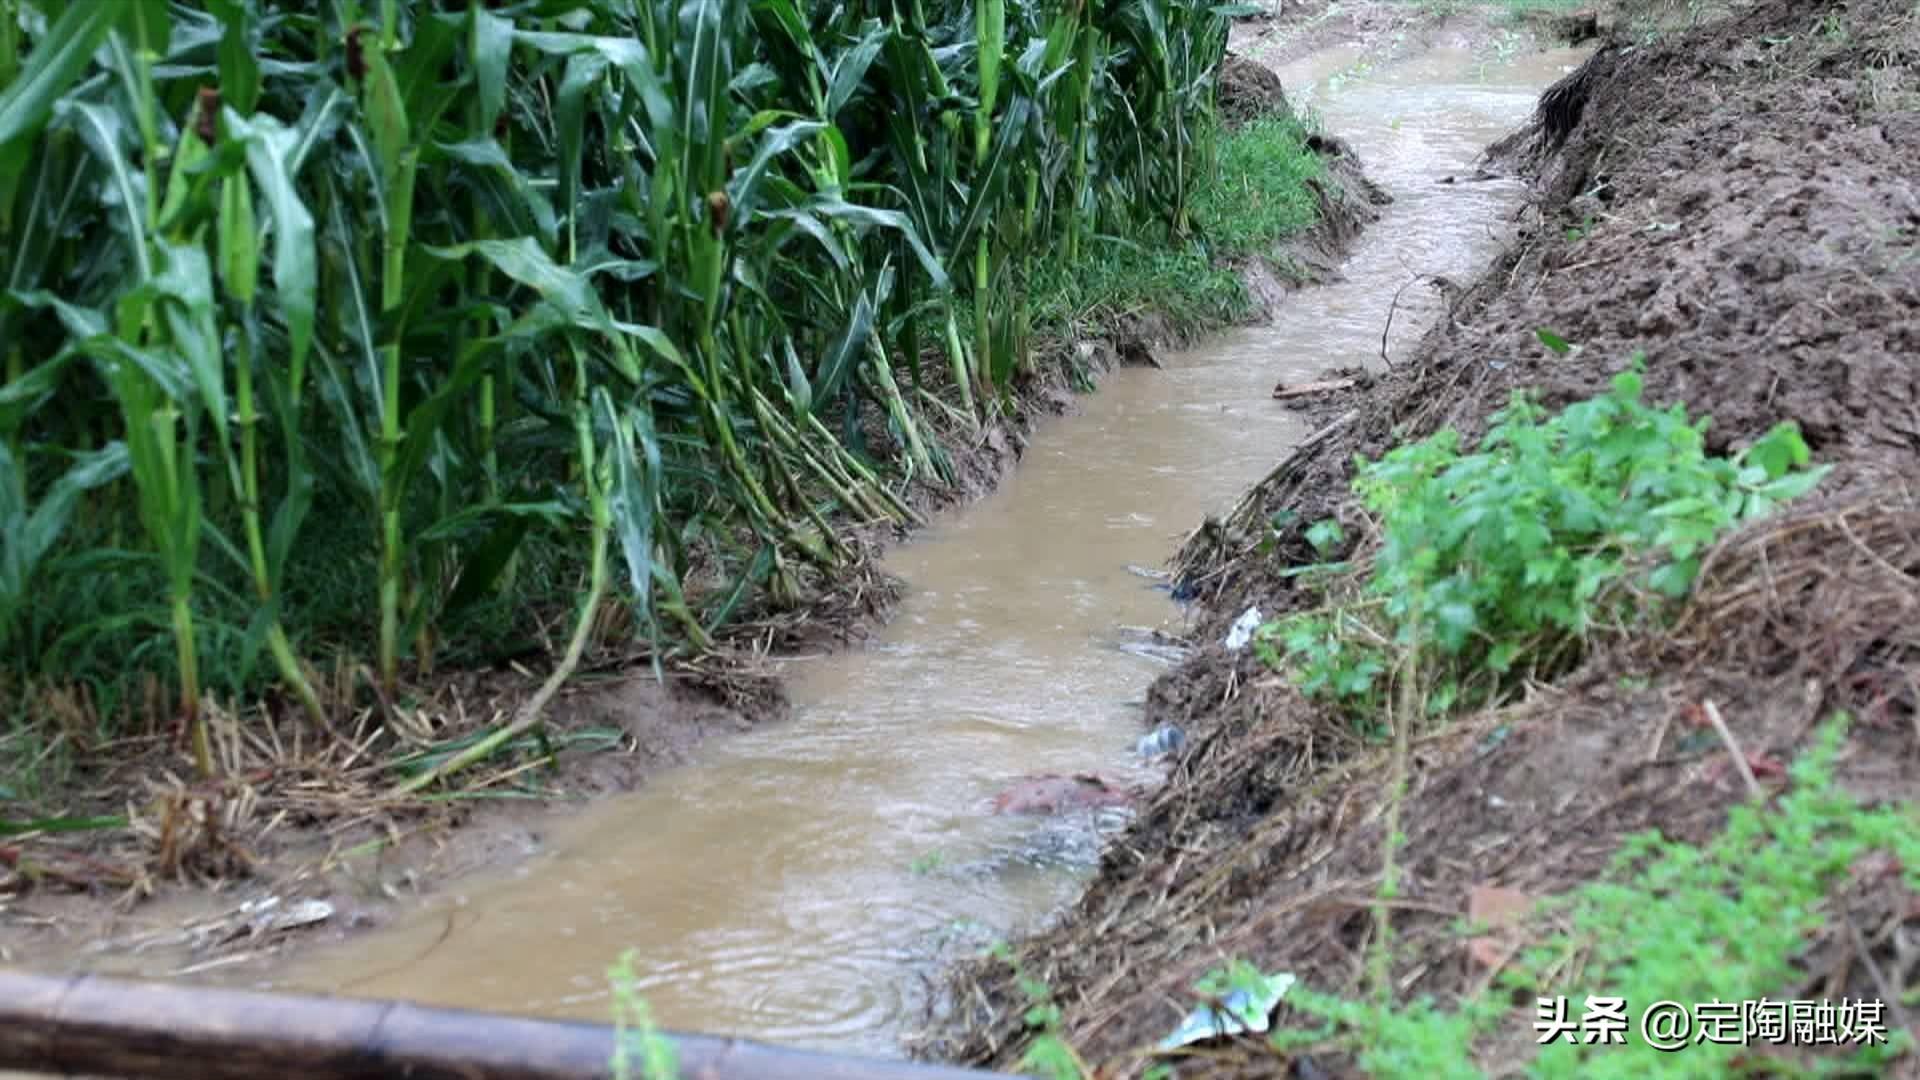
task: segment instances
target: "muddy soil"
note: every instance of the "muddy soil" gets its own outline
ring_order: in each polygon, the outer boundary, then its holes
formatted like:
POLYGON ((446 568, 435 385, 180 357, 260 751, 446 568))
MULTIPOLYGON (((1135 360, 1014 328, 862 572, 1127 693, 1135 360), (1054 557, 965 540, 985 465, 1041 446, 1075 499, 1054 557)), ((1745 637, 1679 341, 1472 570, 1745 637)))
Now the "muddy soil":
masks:
MULTIPOLYGON (((555 761, 532 771, 509 769, 448 801, 393 804, 378 797, 391 778, 368 766, 379 754, 396 752, 370 710, 336 747, 318 751, 293 730, 272 733, 271 747, 236 746, 245 777, 213 789, 153 780, 188 773, 178 741, 158 734, 120 745, 78 776, 75 787, 89 791, 61 809, 70 815, 122 813, 128 791, 159 797, 135 815, 146 831, 0 839, 0 963, 190 975, 324 945, 383 923, 477 872, 511 866, 543 850, 543 834, 561 816, 597 797, 636 789, 664 770, 683 764, 704 741, 787 718, 790 703, 765 660, 831 651, 860 640, 887 618, 901 585, 877 570, 879 554, 911 531, 866 527, 848 535, 864 556, 837 580, 811 580, 808 598, 795 606, 748 609, 736 623, 722 654, 667 667, 657 682, 645 657, 612 650, 591 658, 549 709, 555 761), (256 907, 267 900, 280 912, 323 903, 324 920, 279 922, 256 907)), ((940 430, 953 469, 951 484, 917 483, 907 493, 908 504, 925 517, 984 496, 1015 468, 1036 426, 1076 410, 1076 396, 1117 365, 1151 364, 1156 353, 1189 345, 1191 334, 1150 312, 1128 312, 1074 340, 1036 341, 1036 374, 1017 382, 1010 407, 974 434, 940 430)), ((1383 199, 1345 145, 1329 138, 1315 145, 1327 165, 1325 182, 1314 182, 1323 220, 1264 258, 1237 267, 1257 301, 1255 317, 1333 268, 1383 199)), ((445 739, 511 714, 544 673, 544 659, 534 655, 493 670, 456 673, 419 688, 415 715, 433 718, 434 738, 445 739)), ((1286 104, 1256 89, 1230 106, 1246 117, 1286 104)), ((870 442, 888 440, 885 418, 867 417, 870 442)))
MULTIPOLYGON (((1385 751, 1300 697, 1248 650, 1232 654, 1216 642, 1249 605, 1269 616, 1312 607, 1321 595, 1287 567, 1317 561, 1303 527, 1328 516, 1365 535, 1349 490, 1353 461, 1450 426, 1472 439, 1515 390, 1532 389, 1549 409, 1602 392, 1633 353, 1645 354, 1645 400, 1711 415, 1710 450, 1739 449, 1782 420, 1795 420, 1830 475, 1805 503, 1735 534, 1715 550, 1677 627, 1599 645, 1573 673, 1516 704, 1414 739, 1394 925, 1394 983, 1406 999, 1457 1000, 1490 977, 1454 930, 1476 888, 1502 887, 1540 898, 1593 881, 1626 834, 1651 828, 1692 843, 1714 836, 1745 789, 1721 739, 1693 737, 1705 703, 1713 703, 1769 792, 1784 786, 1771 766, 1793 761, 1815 724, 1844 709, 1855 717, 1837 775, 1858 798, 1911 798, 1920 780, 1920 198, 1913 160, 1920 137, 1920 12, 1907 0, 1757 0, 1737 15, 1650 43, 1617 41, 1545 96, 1536 124, 1489 151, 1489 170, 1522 170, 1538 184, 1519 243, 1473 284, 1438 283, 1452 307, 1411 358, 1317 407, 1325 423, 1228 517, 1200 528, 1176 561, 1182 586, 1200 601, 1193 637, 1214 642, 1151 688, 1147 723, 1183 725, 1190 740, 1172 779, 1106 856, 1099 878, 1065 922, 1018 947, 1024 973, 1047 982, 1064 1008, 1064 1035, 1084 1056, 1132 1076, 1194 1001, 1191 984, 1229 956, 1347 995, 1359 984, 1380 876, 1388 771, 1385 751), (1297 515, 1271 554, 1254 548, 1274 513, 1297 515), (1565 357, 1541 345, 1540 328, 1581 346, 1565 357)), ((1835 902, 1867 942, 1868 964, 1839 929, 1810 943, 1800 962, 1808 983, 1783 996, 1885 997, 1872 972, 1912 973, 1893 945, 1920 910, 1897 882, 1862 878, 1835 902)), ((942 1057, 1009 1066, 1025 1046, 1020 997, 1004 964, 984 962, 961 971, 942 1057)), ((1187 1075, 1338 1075, 1337 1057, 1301 1064, 1252 1045, 1187 1075)))
POLYGON ((1621 22, 1624 14, 1616 0, 1606 0, 1574 11, 1501 9, 1498 5, 1411 3, 1400 0, 1265 0, 1266 13, 1238 21, 1231 31, 1232 48, 1257 64, 1274 69, 1306 56, 1335 49, 1344 50, 1354 63, 1365 64, 1401 53, 1416 53, 1436 48, 1467 48, 1488 51, 1539 44, 1578 44, 1621 22))

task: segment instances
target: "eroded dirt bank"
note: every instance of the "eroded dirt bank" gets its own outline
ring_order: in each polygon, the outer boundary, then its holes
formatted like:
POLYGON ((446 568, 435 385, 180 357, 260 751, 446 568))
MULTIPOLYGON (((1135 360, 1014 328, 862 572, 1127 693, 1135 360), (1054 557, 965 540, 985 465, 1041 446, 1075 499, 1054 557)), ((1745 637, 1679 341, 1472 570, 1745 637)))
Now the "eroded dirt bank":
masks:
MULTIPOLYGON (((1180 580, 1200 601, 1194 636, 1212 644, 1152 687, 1148 722, 1184 725, 1191 741, 1170 783, 1107 854, 1099 878, 1063 924, 1018 946, 1023 972, 1048 984, 1064 1010, 1061 1034, 1086 1058, 1133 1076, 1194 1001, 1193 982, 1232 956, 1338 995, 1359 987, 1381 878, 1387 753, 1297 694, 1248 649, 1231 654, 1217 642, 1250 605, 1270 617, 1315 607, 1321 593, 1287 568, 1319 561, 1304 529, 1329 516, 1363 539, 1367 527, 1351 495, 1352 461, 1450 426, 1472 439, 1516 389, 1533 388, 1549 409, 1601 393, 1634 352, 1645 353, 1645 401, 1711 415, 1710 451, 1744 447, 1781 420, 1797 420, 1816 459, 1835 468, 1806 502, 1735 534, 1713 550, 1678 625, 1666 634, 1600 642, 1572 675, 1534 689, 1525 702, 1416 738, 1411 752, 1391 978, 1400 997, 1455 1001, 1493 977, 1455 931, 1475 887, 1500 886, 1534 897, 1562 894, 1597 877, 1625 835, 1651 828, 1688 843, 1714 836, 1744 789, 1721 739, 1693 737, 1703 704, 1712 701, 1766 792, 1778 792, 1816 723, 1843 709, 1855 718, 1837 764, 1841 785, 1860 799, 1912 798, 1920 766, 1920 361, 1920 186, 1912 166, 1920 135, 1920 15, 1907 0, 1761 0, 1734 17, 1647 44, 1614 43, 1546 97, 1537 123, 1491 152, 1492 169, 1524 169, 1538 184, 1524 240, 1467 289, 1441 284, 1454 303, 1413 358, 1323 409, 1324 429, 1287 457, 1231 518, 1199 529, 1177 559, 1180 580), (1269 552, 1257 547, 1279 511, 1293 515, 1269 552), (1542 328, 1580 345, 1570 356, 1543 346, 1542 328)), ((1884 997, 1912 982, 1904 936, 1919 908, 1894 874, 1859 873, 1834 898, 1835 920, 1795 960, 1806 985, 1777 988, 1787 996, 1884 997)), ((992 960, 963 971, 946 1057, 1006 1066, 1026 1047, 1025 1004, 1006 965, 992 960)), ((1331 1075, 1338 1055, 1303 1064, 1244 1039, 1182 1075, 1331 1075)), ((1529 1036, 1499 1060, 1510 1065, 1533 1052, 1529 1036)))

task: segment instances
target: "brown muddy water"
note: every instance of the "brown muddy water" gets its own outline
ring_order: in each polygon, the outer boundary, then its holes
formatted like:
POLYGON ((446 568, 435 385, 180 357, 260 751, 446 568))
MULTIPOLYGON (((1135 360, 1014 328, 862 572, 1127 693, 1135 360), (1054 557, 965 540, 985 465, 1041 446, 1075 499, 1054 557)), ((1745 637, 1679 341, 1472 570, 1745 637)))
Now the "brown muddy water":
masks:
MULTIPOLYGON (((1138 701, 1164 661, 1124 648, 1144 626, 1180 633, 1182 612, 1163 589, 1128 566, 1157 567, 1204 514, 1222 511, 1308 431, 1268 394, 1277 381, 1311 380, 1328 368, 1379 363, 1383 323, 1396 293, 1416 274, 1470 278, 1496 253, 1522 189, 1511 181, 1438 184, 1445 175, 1469 175, 1480 148, 1525 121, 1539 91, 1582 59, 1567 50, 1497 59, 1445 50, 1356 72, 1351 54, 1325 53, 1281 69, 1289 92, 1356 148, 1369 174, 1397 200, 1359 242, 1340 282, 1292 296, 1271 325, 1237 331, 1165 360, 1166 370, 1121 369, 1073 416, 1045 425, 1002 488, 892 552, 889 567, 911 585, 896 618, 859 651, 787 662, 795 720, 705 746, 695 763, 558 824, 540 853, 504 876, 467 882, 397 923, 293 962, 270 986, 602 1021, 610 1016, 609 964, 634 949, 640 993, 663 1028, 745 1036, 801 1046, 893 1055, 920 1019, 940 958, 1028 929, 1073 899, 1093 865, 1100 821, 992 816, 989 800, 1022 774, 1147 769, 1132 753, 1142 733, 1138 701)), ((1419 284, 1402 295, 1390 346, 1403 354, 1439 309, 1434 291, 1419 284)))

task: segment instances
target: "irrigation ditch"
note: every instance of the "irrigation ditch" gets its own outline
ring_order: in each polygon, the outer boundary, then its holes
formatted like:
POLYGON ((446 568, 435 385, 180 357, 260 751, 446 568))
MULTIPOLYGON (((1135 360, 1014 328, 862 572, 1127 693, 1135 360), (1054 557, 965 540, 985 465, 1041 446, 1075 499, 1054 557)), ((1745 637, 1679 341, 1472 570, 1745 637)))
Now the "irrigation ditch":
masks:
MULTIPOLYGON (((1234 45, 1320 120, 1314 230, 1239 267, 1267 320, 1195 341, 1139 308, 1050 345, 1077 360, 1013 385, 1013 407, 952 457, 958 484, 909 496, 929 524, 904 545, 876 529, 858 570, 815 603, 753 624, 750 666, 677 668, 665 684, 614 677, 616 656, 562 697, 556 733, 622 728, 627 753, 562 752, 564 787, 595 798, 586 809, 470 801, 402 819, 377 806, 283 840, 273 871, 250 881, 199 865, 210 888, 163 887, 128 913, 106 909, 119 892, 31 893, 0 905, 0 959, 602 1020, 623 994, 644 997, 665 1026, 821 1048, 918 1055, 992 1068, 1101 1065, 1101 1075, 1409 1075, 1524 1056, 1525 1023, 1489 989, 1504 974, 1549 981, 1516 957, 1545 941, 1588 959, 1594 980, 1636 977, 1516 912, 1604 877, 1630 834, 1657 827, 1672 842, 1711 845, 1737 807, 1817 790, 1896 809, 1914 788, 1920 513, 1910 487, 1920 446, 1920 268, 1913 260, 1916 13, 1893 0, 1814 5, 1758 0, 1691 28, 1602 16, 1598 52, 1521 47, 1536 24, 1426 5, 1311 4, 1235 27, 1234 45), (1303 658, 1266 626, 1364 601, 1357 572, 1388 561, 1388 514, 1354 494, 1355 455, 1375 460, 1447 427, 1476 439, 1522 387, 1550 411, 1605 397, 1637 351, 1644 399, 1714 416, 1697 450, 1740 455, 1790 419, 1820 477, 1814 493, 1703 548, 1695 585, 1671 622, 1597 625, 1514 681, 1460 680, 1487 700, 1383 732, 1282 674, 1303 658), (1158 1044, 1226 973, 1248 986, 1300 985, 1272 1020, 1293 1042, 1241 1035, 1165 1051, 1158 1044), (1431 1038, 1416 997, 1476 1019, 1431 1038), (644 962, 610 990, 605 967, 628 948, 644 962), (1854 719, 1838 743, 1820 744, 1820 723, 1843 711, 1854 719), (1383 1051, 1416 1043, 1441 1056, 1394 1062, 1383 1051), (1171 729, 1182 737, 1131 753, 1138 735, 1171 729), (1075 365, 1102 390, 1076 399, 1075 365)), ((1792 989, 1897 999, 1912 980, 1913 866, 1885 836, 1828 816, 1815 833, 1851 836, 1848 859, 1789 866, 1813 924, 1783 958, 1697 949, 1643 985, 1728 996, 1714 972, 1750 977, 1752 996, 1792 989)), ((449 692, 447 703, 513 699, 486 676, 449 692)), ((102 853, 77 850, 51 865, 84 880, 102 853)), ((1376 715, 1409 716, 1392 696, 1370 701, 1376 715)), ((1252 98, 1271 84, 1242 68, 1252 98)))
MULTIPOLYGON (((1486 167, 1532 178, 1523 238, 1478 276, 1450 284, 1447 316, 1373 385, 1320 400, 1318 434, 1289 453, 1235 508, 1188 538, 1174 578, 1198 597, 1197 654, 1150 689, 1147 723, 1183 725, 1192 741, 1169 780, 1105 856, 1093 886, 1057 925, 959 973, 941 1057, 990 1064, 1063 1059, 1061 1047, 1120 1076, 1166 1067, 1208 1075, 1707 1075, 1802 1068, 1814 1051, 1751 1043, 1701 1055, 1541 1044, 1530 1024, 1539 994, 1713 1001, 1772 996, 1885 1002, 1891 1039, 1834 1045, 1824 1053, 1861 1075, 1913 1075, 1911 1001, 1916 880, 1910 862, 1920 712, 1915 489, 1920 453, 1920 264, 1913 248, 1920 195, 1900 161, 1914 144, 1920 15, 1909 3, 1761 3, 1725 6, 1697 25, 1615 35, 1574 75, 1550 88, 1530 125, 1488 148, 1486 167), (1594 401, 1639 399, 1713 420, 1669 447, 1737 455, 1793 423, 1821 474, 1809 493, 1699 547, 1692 590, 1660 619, 1612 616, 1579 632, 1576 648, 1506 667, 1463 668, 1430 623, 1409 651, 1378 653, 1389 689, 1365 701, 1405 737, 1366 733, 1336 688, 1304 693, 1301 672, 1342 672, 1335 618, 1380 609, 1370 586, 1409 555, 1391 507, 1367 494, 1419 488, 1356 488, 1357 460, 1451 461, 1428 437, 1452 429, 1465 445, 1497 428, 1510 440, 1506 478, 1522 477, 1528 425, 1594 401), (1271 1037, 1243 1034, 1167 1051, 1160 1042, 1187 1010, 1235 989, 1278 1001, 1271 1037), (1219 643, 1250 607, 1279 628, 1264 650, 1219 643), (1466 670, 1492 698, 1452 712, 1437 696, 1476 692, 1466 670), (1539 413, 1506 412, 1517 389, 1533 392, 1539 413), (1057 1014, 1030 1025, 1035 991, 1057 1014)), ((1500 499, 1529 506, 1504 544, 1566 522, 1517 481, 1500 499)), ((1446 518, 1429 518, 1420 544, 1445 550, 1446 518)), ((1578 490, 1577 465, 1553 481, 1556 491, 1578 490)), ((1460 486, 1449 515, 1485 496, 1460 486)))

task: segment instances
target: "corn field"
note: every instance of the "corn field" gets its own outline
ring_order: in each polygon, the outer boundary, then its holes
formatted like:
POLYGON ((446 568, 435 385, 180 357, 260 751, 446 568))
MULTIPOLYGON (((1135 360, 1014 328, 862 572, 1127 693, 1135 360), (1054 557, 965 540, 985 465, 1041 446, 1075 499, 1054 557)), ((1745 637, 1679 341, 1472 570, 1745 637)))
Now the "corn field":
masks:
POLYGON ((845 524, 910 521, 905 485, 945 479, 950 463, 936 433, 987 421, 1032 358, 1025 278, 1037 261, 1079 259, 1094 235, 1186 228, 1191 190, 1210 165, 1214 87, 1232 10, 1204 0, 857 0, 829 5, 780 0, 0 0, 0 339, 6 378, 0 393, 0 642, 13 680, 102 678, 145 665, 166 672, 182 720, 195 718, 208 680, 276 683, 287 702, 326 722, 312 666, 320 649, 364 655, 384 692, 443 659, 478 611, 526 586, 538 543, 570 553, 565 593, 579 600, 560 670, 577 663, 605 603, 621 599, 654 651, 703 649, 748 596, 781 604, 849 558, 845 524), (344 595, 354 616, 330 622, 320 608, 344 595))

